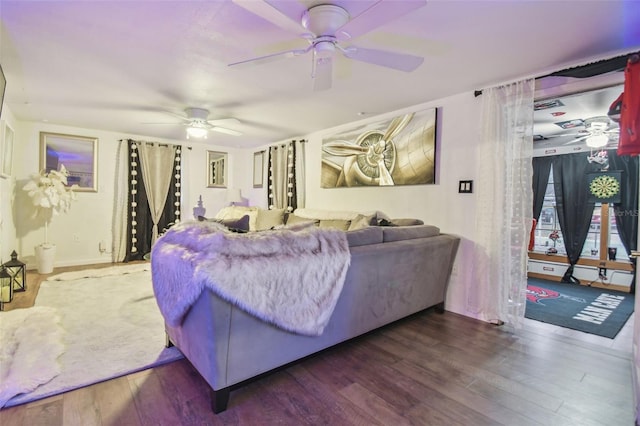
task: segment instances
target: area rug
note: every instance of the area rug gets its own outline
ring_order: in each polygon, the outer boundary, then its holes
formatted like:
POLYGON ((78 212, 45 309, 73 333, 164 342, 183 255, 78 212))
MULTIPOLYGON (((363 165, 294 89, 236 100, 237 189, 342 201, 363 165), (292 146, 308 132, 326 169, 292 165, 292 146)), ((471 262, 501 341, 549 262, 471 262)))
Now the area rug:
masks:
MULTIPOLYGON (((164 322, 154 297, 149 263, 124 266, 67 273, 52 277, 41 284, 34 307, 23 311, 46 307, 56 311, 47 319, 53 322, 53 316, 58 315, 63 332, 64 353, 56 360, 60 366, 60 373, 47 382, 30 391, 17 395, 8 401, 5 407, 29 402, 183 358, 175 347, 165 348, 164 322)), ((44 361, 40 368, 51 368, 50 361, 44 361)), ((41 325, 45 325, 47 321, 41 321, 41 325)))
POLYGON ((611 290, 574 284, 554 282, 530 278, 528 281, 525 317, 531 319, 613 339, 623 327, 633 311, 634 307, 634 295, 627 293, 611 290))
POLYGON ((28 309, 17 309, 0 313, 0 407, 4 406, 8 400, 17 394, 34 390, 40 385, 48 382, 59 374, 61 369, 58 359, 64 351, 64 330, 60 324, 60 318, 55 308, 45 307, 35 307, 28 309))

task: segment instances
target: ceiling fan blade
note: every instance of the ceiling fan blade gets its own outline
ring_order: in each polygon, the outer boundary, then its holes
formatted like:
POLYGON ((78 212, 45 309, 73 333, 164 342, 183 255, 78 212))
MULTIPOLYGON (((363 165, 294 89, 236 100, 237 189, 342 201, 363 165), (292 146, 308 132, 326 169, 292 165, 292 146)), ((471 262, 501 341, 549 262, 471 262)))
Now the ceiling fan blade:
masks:
POLYGON ((359 15, 355 17, 336 31, 336 37, 340 40, 346 40, 356 38, 408 13, 426 5, 426 0, 416 0, 386 1, 382 0, 377 2, 372 6, 359 15))
POLYGON ((424 58, 412 55, 375 49, 368 49, 351 46, 347 48, 340 48, 345 57, 364 62, 408 72, 414 71, 424 62, 424 58))
POLYGON ((321 91, 330 89, 332 86, 333 62, 333 57, 314 57, 314 65, 312 74, 313 82, 313 91, 321 91))
POLYGON ((183 123, 179 123, 175 122, 171 123, 167 122, 141 122, 141 124, 145 124, 160 125, 170 125, 179 126, 186 125, 183 123))
POLYGON ((591 135, 585 135, 574 139, 564 143, 563 145, 568 145, 582 141, 588 138, 591 135))
POLYGON ((242 132, 222 127, 216 126, 213 126, 209 127, 209 130, 214 131, 220 133, 236 136, 242 135, 242 132))
MULTIPOLYGON (((282 11, 280 6, 276 7, 277 3, 273 2, 274 4, 266 1, 252 0, 232 0, 235 4, 256 15, 264 19, 285 30, 296 34, 300 34, 304 32, 301 26, 301 17, 296 19, 291 17, 289 14, 282 11)), ((284 2, 289 3, 300 4, 296 2, 284 2)), ((305 8, 300 5, 300 7, 305 8)))
POLYGON ((305 49, 298 49, 281 52, 263 56, 228 64, 228 66, 237 66, 254 65, 258 65, 267 63, 282 59, 292 58, 293 57, 303 55, 311 50, 312 46, 311 45, 305 49))
MULTIPOLYGON (((289 0, 285 1, 279 0, 263 0, 264 3, 268 5, 273 9, 277 10, 281 14, 288 18, 289 22, 294 22, 297 26, 297 30, 299 33, 302 28, 301 24, 303 15, 307 12, 307 6, 295 0, 289 0)), ((257 0, 246 0, 250 2, 253 1, 255 2, 257 0)))
POLYGON ((240 120, 236 118, 218 118, 220 119, 215 119, 207 120, 207 122, 211 125, 215 126, 236 125, 241 124, 240 120))

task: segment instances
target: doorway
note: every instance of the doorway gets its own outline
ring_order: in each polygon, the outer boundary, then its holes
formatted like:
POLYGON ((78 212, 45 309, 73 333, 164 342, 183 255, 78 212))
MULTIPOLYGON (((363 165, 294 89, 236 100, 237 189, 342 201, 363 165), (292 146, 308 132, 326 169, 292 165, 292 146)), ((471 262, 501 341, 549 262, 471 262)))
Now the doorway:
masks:
MULTIPOLYGON (((530 290, 544 287, 539 284, 549 281, 549 288, 566 279, 569 265, 565 241, 560 224, 563 218, 559 216, 555 188, 568 184, 555 177, 553 171, 558 171, 558 156, 571 156, 581 158, 576 162, 579 168, 595 172, 604 172, 621 168, 615 152, 618 139, 618 113, 612 106, 623 90, 622 82, 613 83, 610 75, 606 84, 600 83, 600 88, 572 93, 572 85, 561 85, 554 95, 547 90, 546 96, 538 96, 534 104, 534 198, 538 205, 533 209, 536 222, 532 228, 528 267, 530 290), (536 162, 546 164, 540 168, 536 177, 536 162)), ((633 204, 620 209, 620 204, 603 200, 596 202, 583 220, 587 220, 586 237, 579 248, 579 258, 570 275, 576 281, 565 286, 578 285, 593 288, 598 294, 611 294, 631 300, 631 311, 633 312, 634 266, 629 256, 631 250, 636 248, 638 200, 637 194, 633 199, 633 204), (630 228, 621 223, 623 219, 634 221, 636 226, 630 228), (629 244, 629 229, 633 229, 633 244, 629 244)), ((585 338, 630 352, 633 332, 633 314, 613 339, 600 340, 595 336, 585 338)), ((527 319, 530 326, 545 327, 554 332, 584 337, 583 333, 547 324, 539 325, 527 319)), ((586 188, 584 180, 574 179, 581 184, 573 192, 586 188)), ((572 212, 564 210, 564 222, 572 218, 572 212)), ((622 185, 620 191, 629 191, 630 185, 622 185)), ((566 302, 573 296, 564 295, 562 299, 566 302)), ((575 241, 569 241, 568 245, 575 248, 575 241)), ((637 192, 637 180, 631 190, 637 192)), ((537 299, 532 292, 531 299, 537 299)))

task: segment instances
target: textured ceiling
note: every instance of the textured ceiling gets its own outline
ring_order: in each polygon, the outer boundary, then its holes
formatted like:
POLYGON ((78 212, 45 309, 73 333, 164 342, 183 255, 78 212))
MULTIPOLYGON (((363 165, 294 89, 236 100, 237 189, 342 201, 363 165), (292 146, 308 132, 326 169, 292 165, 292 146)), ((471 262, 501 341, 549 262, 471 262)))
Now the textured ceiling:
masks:
MULTIPOLYGON (((640 3, 619 1, 430 1, 423 7, 351 41, 361 47, 399 51, 425 57, 424 63, 412 74, 337 57, 332 90, 313 92, 310 54, 248 67, 227 67, 229 63, 307 45, 306 41, 228 1, 0 1, 0 61, 7 80, 6 103, 19 120, 38 121, 161 138, 184 140, 184 130, 175 116, 188 107, 208 108, 212 119, 234 117, 242 123, 231 126, 244 134, 239 137, 211 132, 208 140, 215 145, 246 147, 257 146, 361 119, 359 114, 374 115, 452 95, 515 80, 523 76, 535 76, 603 56, 640 49, 640 3)), ((354 15, 377 2, 370 0, 337 1, 354 15)), ((320 3, 306 0, 305 5, 320 3)))

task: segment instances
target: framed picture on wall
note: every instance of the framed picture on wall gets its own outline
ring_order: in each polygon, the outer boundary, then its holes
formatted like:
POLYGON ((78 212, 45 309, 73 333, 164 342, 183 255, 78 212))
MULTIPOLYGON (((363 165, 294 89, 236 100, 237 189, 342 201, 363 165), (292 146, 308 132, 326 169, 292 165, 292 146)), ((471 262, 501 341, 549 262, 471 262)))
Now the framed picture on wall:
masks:
POLYGON ((265 151, 262 151, 254 153, 253 178, 253 188, 263 188, 264 161, 264 157, 265 151))
POLYGON ((227 184, 228 155, 224 152, 211 151, 207 151, 207 186, 217 188, 226 188, 227 184))
POLYGON ((98 138, 44 132, 40 132, 40 142, 41 146, 40 163, 40 169, 48 172, 52 170, 59 170, 62 164, 68 171, 68 185, 78 184, 76 191, 93 192, 97 192, 97 166, 98 138))
POLYGON ((338 132, 323 136, 321 166, 321 188, 331 188, 373 186, 391 186, 436 184, 436 162, 437 108, 430 108, 389 118, 355 124, 338 132))
POLYGON ((2 161, 0 173, 1 177, 8 178, 12 176, 13 161, 14 139, 14 131, 10 125, 5 122, 3 128, 0 128, 0 131, 2 131, 1 157, 2 161))

